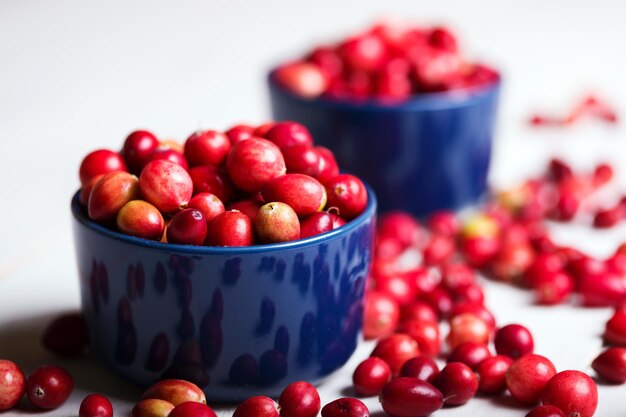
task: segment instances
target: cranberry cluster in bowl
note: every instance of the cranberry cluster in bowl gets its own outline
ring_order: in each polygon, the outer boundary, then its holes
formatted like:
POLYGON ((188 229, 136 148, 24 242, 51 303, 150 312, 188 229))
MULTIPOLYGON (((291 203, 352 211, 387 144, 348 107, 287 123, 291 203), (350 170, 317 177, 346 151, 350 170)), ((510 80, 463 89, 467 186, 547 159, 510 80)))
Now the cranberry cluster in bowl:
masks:
POLYGON ((361 32, 352 35, 334 44, 318 46, 309 51, 304 57, 281 65, 274 72, 276 81, 286 89, 304 98, 324 97, 333 100, 362 100, 367 99, 390 100, 404 100, 419 94, 478 88, 495 83, 499 80, 499 73, 490 66, 468 60, 461 52, 457 38, 450 29, 442 26, 426 27, 406 24, 402 22, 376 24, 361 32))
POLYGON ((366 187, 360 179, 350 174, 341 174, 333 153, 329 149, 314 145, 311 134, 303 125, 293 122, 268 122, 260 126, 236 125, 224 132, 212 130, 197 131, 190 135, 183 145, 173 141, 159 141, 155 135, 145 130, 134 131, 126 139, 120 152, 104 149, 91 152, 82 161, 79 172, 82 186, 79 198, 90 220, 132 236, 178 244, 221 246, 243 246, 285 242, 313 236, 338 228, 362 213, 368 202, 366 187))

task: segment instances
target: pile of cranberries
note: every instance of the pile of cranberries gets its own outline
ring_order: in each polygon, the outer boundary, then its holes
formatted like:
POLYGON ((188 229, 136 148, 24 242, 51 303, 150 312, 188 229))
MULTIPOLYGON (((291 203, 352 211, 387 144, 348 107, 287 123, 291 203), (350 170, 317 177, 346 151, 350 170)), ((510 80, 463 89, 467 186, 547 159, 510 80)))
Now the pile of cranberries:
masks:
POLYGON ((172 141, 159 141, 156 136, 145 130, 134 131, 126 139, 120 152, 104 149, 91 152, 82 161, 79 172, 81 183, 80 201, 93 221, 133 236, 179 244, 221 246, 241 246, 285 242, 313 236, 339 227, 361 214, 367 205, 367 191, 361 180, 353 175, 341 174, 333 154, 329 149, 314 145, 311 135, 303 125, 292 122, 274 122, 259 126, 237 125, 224 132, 208 130, 194 132, 182 145, 172 141))
POLYGON ((294 93, 306 98, 324 97, 341 100, 347 99, 356 100, 372 98, 384 100, 402 100, 416 94, 480 87, 493 83, 499 79, 498 73, 488 66, 467 61, 460 51, 456 37, 447 27, 426 28, 395 22, 378 24, 360 33, 351 36, 333 45, 321 46, 310 51, 303 59, 287 63, 277 68, 274 75, 277 82, 294 93))

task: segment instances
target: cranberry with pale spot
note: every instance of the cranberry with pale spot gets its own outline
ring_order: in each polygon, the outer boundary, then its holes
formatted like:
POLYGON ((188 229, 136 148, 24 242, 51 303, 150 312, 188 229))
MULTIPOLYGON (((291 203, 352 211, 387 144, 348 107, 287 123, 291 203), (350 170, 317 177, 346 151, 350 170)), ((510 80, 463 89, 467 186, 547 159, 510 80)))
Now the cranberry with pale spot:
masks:
POLYGON ((58 408, 68 399, 73 390, 74 384, 71 375, 64 369, 60 367, 51 365, 46 365, 36 369, 28 378, 26 384, 26 394, 30 402, 35 406, 39 408, 49 410, 58 408))
POLYGON ((363 212, 367 204, 367 191, 362 181, 358 178, 349 174, 339 174, 324 183, 327 190, 327 207, 336 207, 341 217, 350 220, 356 217, 363 212))

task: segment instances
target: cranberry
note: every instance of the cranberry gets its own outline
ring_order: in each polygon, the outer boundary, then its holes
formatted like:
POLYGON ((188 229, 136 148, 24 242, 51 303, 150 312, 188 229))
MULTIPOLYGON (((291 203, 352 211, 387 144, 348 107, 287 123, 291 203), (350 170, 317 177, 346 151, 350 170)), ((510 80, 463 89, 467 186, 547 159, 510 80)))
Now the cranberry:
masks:
POLYGON ((433 29, 430 33, 428 37, 428 42, 433 46, 437 48, 452 52, 457 52, 457 43, 456 39, 452 33, 448 29, 444 27, 438 27, 433 29))
POLYGON ((234 184, 245 191, 250 192, 258 192, 274 178, 286 173, 286 168, 284 160, 279 148, 273 143, 268 140, 259 138, 252 138, 247 140, 240 142, 233 146, 227 158, 226 164, 228 172, 234 184))
POLYGON ((321 409, 321 417, 370 417, 369 410, 365 404, 359 400, 354 398, 339 398, 327 404, 321 409))
POLYGON ((310 215, 301 220, 300 225, 300 238, 305 238, 310 237, 333 230, 333 224, 334 222, 333 215, 327 212, 317 212, 310 215))
POLYGON ((442 268, 442 284, 450 291, 455 291, 466 286, 475 283, 475 271, 465 264, 461 263, 446 264, 442 268))
POLYGON ((148 131, 144 130, 138 130, 129 134, 129 135, 125 140, 121 153, 132 172, 139 173, 147 161, 149 157, 156 149, 159 145, 159 142, 155 135, 148 131))
POLYGON ((444 264, 449 261, 451 257, 455 254, 456 248, 455 243, 452 237, 441 235, 431 235, 431 236, 423 251, 424 264, 429 265, 435 265, 439 266, 444 264))
POLYGON ((290 91, 300 96, 307 98, 314 98, 322 94, 326 89, 328 84, 328 80, 325 74, 317 65, 299 61, 284 65, 277 69, 274 75, 278 83, 282 85, 290 91))
POLYGON ((440 339, 440 332, 438 323, 435 321, 425 321, 418 319, 414 319, 403 322, 399 327, 397 331, 408 335, 418 342, 422 354, 432 357, 436 357, 439 355, 441 342, 440 339))
POLYGON ((610 383, 621 384, 626 383, 626 348, 620 347, 610 347, 595 358, 592 363, 593 368, 599 376, 610 383))
POLYGON ((275 123, 270 121, 262 124, 255 127, 253 134, 253 136, 257 137, 264 138, 268 131, 272 128, 275 123))
POLYGON ((527 412, 526 417, 568 417, 560 409, 554 406, 550 405, 543 405, 533 408, 528 414, 527 412))
POLYGON ((319 173, 315 176, 320 182, 324 184, 332 178, 339 174, 339 168, 333 152, 329 149, 318 145, 315 149, 319 155, 319 165, 318 169, 319 173))
POLYGON ((454 349, 462 344, 466 343, 487 344, 491 337, 491 328, 483 319, 472 313, 462 313, 450 319, 450 331, 448 335, 448 342, 451 348, 454 349))
POLYGON ((38 368, 29 376, 26 385, 26 394, 31 403, 39 408, 46 409, 55 409, 62 405, 69 397, 73 389, 73 380, 69 373, 64 369, 56 366, 47 365, 38 368))
POLYGON ((206 404, 193 401, 188 401, 176 405, 174 409, 169 413, 167 417, 217 417, 214 411, 208 406, 206 404))
POLYGON ((582 297, 582 304, 585 306, 609 306, 616 305, 622 302, 626 301, 626 282, 621 275, 606 270, 604 273, 594 274, 585 274, 578 278, 578 290, 582 297))
POLYGON ((509 356, 500 355, 488 357, 482 360, 475 369, 479 378, 479 389, 483 392, 489 394, 498 394, 503 392, 506 388, 506 380, 505 375, 513 361, 509 356))
POLYGON ((429 216, 427 222, 427 226, 433 233, 448 236, 452 236, 456 235, 460 227, 458 220, 456 216, 453 212, 449 211, 442 210, 434 213, 429 216))
POLYGON ((166 234, 168 243, 195 245, 202 245, 205 241, 207 233, 207 223, 201 211, 193 208, 187 208, 175 214, 168 225, 166 234))
POLYGON ((224 204, 228 204, 232 199, 234 192, 234 187, 226 171, 218 167, 210 165, 206 165, 189 169, 189 174, 192 179, 193 185, 193 195, 205 192, 211 193, 218 197, 224 204))
POLYGON ((317 65, 328 77, 333 78, 340 77, 343 71, 343 63, 339 54, 333 47, 316 47, 309 55, 307 60, 317 65))
POLYGON ((557 158, 554 158, 549 161, 548 170, 550 175, 555 181, 559 182, 565 180, 572 180, 574 177, 574 173, 572 167, 562 160, 557 158))
POLYGON ((385 412, 394 417, 418 417, 428 415, 438 410, 443 406, 444 400, 441 392, 432 385, 422 380, 415 378, 401 377, 391 381, 385 385, 381 393, 380 398, 381 406, 385 412))
POLYGON ((461 251, 469 264, 477 268, 483 267, 492 259, 496 256, 500 248, 500 242, 497 238, 492 238, 472 237, 474 238, 463 239, 461 245, 461 251))
POLYGON ((624 218, 624 211, 621 206, 617 206, 612 208, 604 210, 599 211, 595 214, 593 222, 593 226, 597 228, 609 228, 614 226, 620 221, 624 218))
POLYGON ((562 271, 565 266, 564 260, 558 254, 550 253, 544 253, 537 256, 532 264, 527 269, 524 274, 523 281, 524 284, 529 287, 535 287, 536 283, 543 281, 546 276, 562 271))
POLYGON ((81 353, 87 344, 87 340, 84 317, 82 313, 77 312, 62 315, 54 319, 47 327, 43 335, 42 342, 45 348, 59 356, 66 357, 76 356, 81 353))
POLYGON ((336 207, 343 218, 350 220, 356 217, 363 212, 367 204, 367 192, 365 186, 359 178, 349 174, 340 174, 328 180, 325 184, 328 195, 327 207, 336 207))
POLYGON ((116 222, 119 230, 124 233, 133 236, 154 240, 160 240, 163 235, 165 224, 163 217, 157 208, 148 202, 141 200, 132 200, 125 204, 118 213, 116 222))
POLYGON ((0 360, 0 411, 11 409, 20 401, 24 394, 26 387, 26 381, 22 371, 14 362, 7 360, 0 360))
POLYGON ((493 277, 501 281, 508 282, 515 282, 519 281, 524 272, 534 261, 535 253, 531 245, 526 242, 521 243, 510 243, 502 246, 495 257, 491 262, 491 270, 493 277))
POLYGON ((545 386, 550 379, 556 374, 556 370, 553 364, 546 358, 540 355, 530 353, 523 356, 513 362, 506 373, 506 384, 512 396, 520 402, 527 404, 532 404, 538 402, 545 386))
POLYGON ((174 408, 174 405, 169 402, 164 400, 157 399, 151 398, 153 399, 145 399, 140 401, 133 407, 131 417, 167 417, 174 408))
POLYGON ((559 304, 565 301, 572 293, 574 289, 574 282, 570 275, 563 271, 548 272, 540 279, 535 281, 533 290, 537 304, 550 305, 559 304))
POLYGON ((340 46, 340 51, 346 63, 350 68, 367 72, 380 70, 387 58, 387 53, 386 46, 380 38, 372 34, 364 34, 347 40, 340 46))
POLYGON ((193 208, 198 210, 203 214, 204 218, 207 223, 211 221, 214 217, 221 213, 225 211, 224 205, 220 199, 215 195, 207 192, 195 194, 189 201, 187 205, 188 208, 193 208))
POLYGON ((254 132, 255 128, 251 126, 243 124, 239 124, 231 127, 225 133, 228 137, 230 141, 233 145, 244 140, 250 139, 250 138, 255 136, 254 132))
POLYGON ((267 139, 271 141, 280 148, 286 148, 297 145, 313 146, 313 139, 310 133, 306 127, 299 123, 287 121, 283 122, 276 122, 268 131, 264 136, 267 139))
POLYGON ((103 176, 94 187, 89 196, 88 209, 88 214, 91 219, 101 223, 108 223, 115 219, 119 211, 126 203, 139 197, 139 186, 137 177, 126 172, 113 172, 103 176))
POLYGON ((403 364, 409 359, 420 354, 418 343, 408 335, 400 333, 397 333, 379 340, 371 354, 372 357, 379 357, 389 364, 390 367, 394 376, 398 375, 403 364))
POLYGON ((139 185, 141 192, 145 199, 156 207, 162 212, 167 213, 175 212, 186 205, 192 196, 193 188, 193 183, 191 177, 184 168, 177 164, 166 160, 157 160, 147 163, 141 173, 139 180, 139 185))
POLYGON ((558 373, 551 378, 547 383, 541 395, 541 402, 545 405, 553 405, 559 408, 568 416, 591 417, 594 415, 598 404, 598 393, 596 384, 588 375, 582 372, 574 370, 567 370, 558 373))
POLYGON ((239 404, 232 417, 279 417, 279 412, 276 403, 271 398, 263 396, 255 396, 247 399, 239 404))
POLYGON ((228 207, 228 211, 239 211, 246 215, 254 222, 260 208, 264 203, 256 199, 253 198, 251 199, 240 200, 230 204, 228 207))
POLYGON ((126 166, 123 159, 119 153, 105 149, 99 149, 88 154, 81 163, 79 173, 81 184, 85 184, 92 178, 104 174, 117 171, 127 171, 126 166))
POLYGON ((89 198, 92 190, 99 181, 105 174, 100 174, 89 179, 86 183, 82 185, 79 196, 79 202, 85 207, 87 207, 89 198))
POLYGON ((439 368, 433 359, 427 356, 417 356, 406 361, 402 367, 399 376, 417 378, 432 384, 439 373, 439 368))
POLYGON ((207 245, 218 246, 249 246, 254 244, 254 228, 251 219, 243 213, 234 210, 232 211, 226 211, 218 215, 212 220, 208 226, 207 241, 207 245))
POLYGON ((428 292, 424 293, 420 295, 420 299, 426 302, 433 307, 441 318, 448 316, 452 308, 453 303, 449 292, 442 287, 438 286, 428 292))
POLYGON ((147 163, 156 160, 168 160, 177 164, 181 166, 187 171, 189 167, 187 161, 183 153, 175 149, 158 148, 150 154, 145 163, 147 163))
POLYGON ((501 355, 505 355, 515 359, 519 358, 522 356, 533 352, 534 348, 534 342, 531 332, 525 327, 518 324, 509 324, 497 330, 494 341, 496 352, 501 355))
POLYGON ((286 174, 273 179, 262 189, 262 196, 265 201, 286 203, 295 211, 298 216, 307 216, 323 209, 327 199, 326 190, 322 184, 314 178, 307 175, 297 174, 286 174))
POLYGON ((466 403, 475 396, 479 385, 477 375, 466 365, 459 362, 450 362, 440 372, 435 381, 435 386, 443 393, 444 404, 453 406, 462 405, 466 403))
POLYGON ((475 282, 457 288, 452 292, 454 304, 467 302, 472 303, 478 305, 482 305, 484 302, 485 296, 481 285, 475 282))
POLYGON ((613 169, 610 165, 605 163, 601 163, 596 166, 593 173, 593 181, 594 185, 599 186, 603 185, 609 182, 613 178, 614 174, 613 169))
POLYGON ((315 387, 309 383, 304 381, 299 381, 290 384, 283 390, 278 401, 281 416, 286 417, 296 416, 301 417, 315 417, 320 410, 321 404, 319 395, 315 387))
POLYGON ((427 303, 419 300, 416 300, 411 303, 402 307, 401 312, 401 322, 406 322, 415 319, 424 322, 424 321, 437 322, 438 318, 437 314, 433 308, 427 303))
POLYGON ((605 326, 605 330, 603 336, 605 343, 612 345, 626 346, 626 311, 620 309, 616 309, 613 315, 607 322, 605 326))
POLYGON ((79 412, 79 417, 113 417, 113 408, 111 402, 105 397, 101 395, 97 394, 90 394, 83 399, 80 405, 79 412))
POLYGON ((486 344, 474 342, 465 342, 458 345, 450 354, 447 360, 448 363, 455 362, 460 362, 465 364, 473 370, 475 370, 480 363, 485 359, 492 356, 486 344))
POLYGON ((206 403, 206 398, 204 392, 196 385, 187 381, 179 379, 165 379, 154 384, 143 393, 141 398, 142 400, 151 399, 157 399, 169 402, 175 406, 185 402, 191 401, 201 403, 206 403))
POLYGON ((363 332, 366 339, 375 339, 391 335, 395 330, 398 324, 399 318, 399 306, 397 302, 394 298, 387 294, 379 291, 369 290, 365 299, 363 332))
POLYGON ((488 325, 491 330, 495 329, 496 325, 495 319, 491 313, 483 305, 477 304, 473 302, 463 301, 465 302, 456 303, 452 308, 449 315, 451 319, 452 318, 465 313, 471 313, 480 318, 484 322, 488 325))
POLYGON ((415 300, 417 292, 417 287, 415 281, 408 279, 408 277, 401 275, 393 275, 389 276, 380 276, 375 279, 375 285, 376 289, 387 293, 395 298, 401 306, 408 304, 415 300))
POLYGON ((391 378, 391 370, 387 362, 377 357, 369 357, 360 363, 355 370, 352 377, 354 388, 357 394, 364 396, 371 396, 378 395, 384 386, 391 378))
POLYGON ((417 220, 407 212, 399 211, 392 211, 384 214, 380 219, 378 226, 378 238, 392 238, 398 241, 404 248, 418 243, 422 235, 422 229, 417 220))
POLYGON ((220 165, 225 159, 231 147, 231 142, 225 134, 212 130, 194 132, 186 141, 184 147, 184 154, 186 159, 190 166, 213 165, 220 165))
POLYGON ((297 214, 289 205, 279 202, 273 202, 264 205, 260 208, 254 221, 254 227, 260 243, 276 243, 289 241, 299 239, 300 235, 300 224, 297 214))
POLYGON ((310 145, 303 144, 301 145, 294 145, 281 149, 285 162, 288 173, 298 173, 308 175, 312 177, 317 178, 320 173, 320 161, 322 157, 318 150, 310 145))

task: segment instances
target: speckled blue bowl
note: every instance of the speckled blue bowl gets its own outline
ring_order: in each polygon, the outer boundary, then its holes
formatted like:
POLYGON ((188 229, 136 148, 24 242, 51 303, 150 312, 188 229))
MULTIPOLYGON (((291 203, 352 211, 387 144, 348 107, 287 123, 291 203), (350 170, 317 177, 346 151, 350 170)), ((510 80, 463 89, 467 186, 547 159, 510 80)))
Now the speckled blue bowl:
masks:
POLYGON ((321 235, 287 243, 235 248, 190 246, 160 243, 124 235, 101 226, 89 220, 78 202, 78 194, 72 199, 73 227, 83 309, 92 351, 114 370, 143 385, 148 385, 162 378, 176 377, 191 380, 202 387, 210 401, 229 402, 239 401, 253 395, 277 396, 288 383, 299 380, 317 383, 344 364, 355 350, 361 333, 364 290, 371 260, 377 202, 372 190, 368 188, 369 201, 365 212, 343 227, 321 235))
POLYGON ((475 203, 486 193, 494 126, 500 87, 500 81, 483 88, 420 95, 405 101, 388 103, 373 100, 363 101, 341 101, 322 98, 310 100, 295 95, 277 84, 271 72, 268 81, 272 111, 275 120, 292 120, 307 125, 317 143, 333 150, 342 169, 357 174, 373 187, 379 199, 379 212, 402 208, 421 218, 439 209, 458 209, 475 203))

